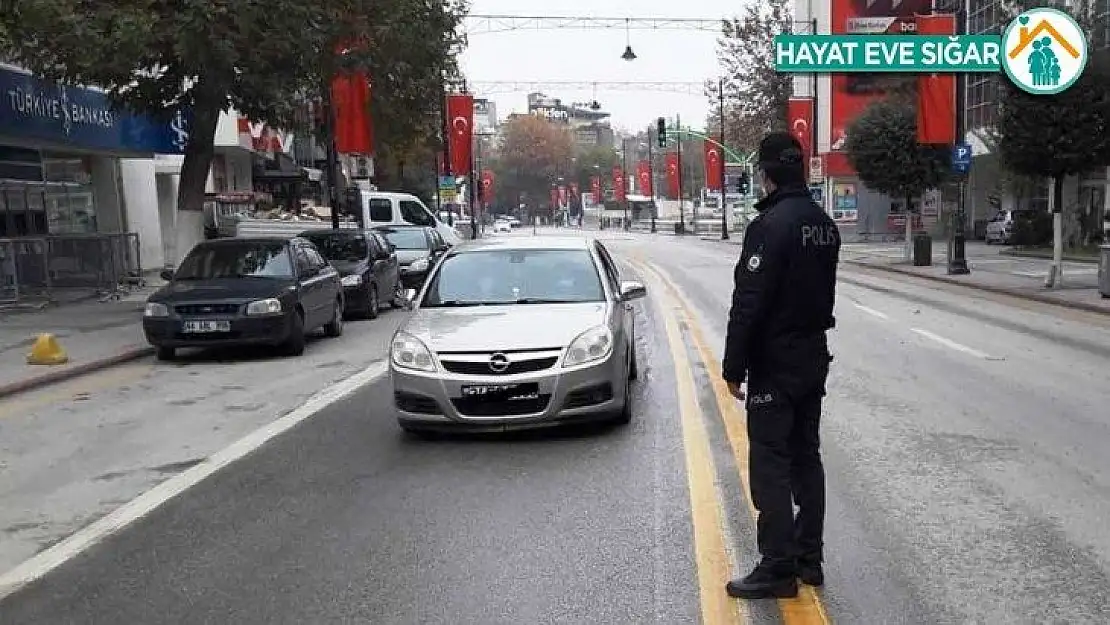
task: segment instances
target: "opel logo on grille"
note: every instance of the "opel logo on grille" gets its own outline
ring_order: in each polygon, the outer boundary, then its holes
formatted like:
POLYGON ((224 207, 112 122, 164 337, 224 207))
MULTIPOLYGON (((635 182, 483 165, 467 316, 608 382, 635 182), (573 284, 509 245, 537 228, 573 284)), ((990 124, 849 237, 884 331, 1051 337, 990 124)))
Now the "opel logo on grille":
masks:
POLYGON ((510 360, 504 353, 495 353, 490 357, 489 364, 490 370, 495 373, 501 373, 507 370, 510 365, 510 360))

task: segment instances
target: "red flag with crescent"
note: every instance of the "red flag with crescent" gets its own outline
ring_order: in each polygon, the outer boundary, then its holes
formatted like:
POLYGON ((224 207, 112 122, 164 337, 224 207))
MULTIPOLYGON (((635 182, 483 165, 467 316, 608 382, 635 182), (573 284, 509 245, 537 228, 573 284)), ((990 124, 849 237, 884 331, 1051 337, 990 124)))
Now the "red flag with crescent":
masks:
POLYGON ((680 194, 679 159, 677 153, 672 152, 665 155, 665 165, 668 193, 667 195, 668 199, 678 199, 680 194))
POLYGON ((602 188, 600 176, 596 176, 591 179, 591 188, 594 200, 594 204, 602 204, 602 188))
POLYGON ((649 197, 653 197, 652 170, 650 161, 646 160, 641 160, 637 166, 637 183, 640 193, 649 197))
POLYGON ((619 166, 615 166, 612 172, 615 200, 619 202, 626 200, 626 191, 627 191, 625 175, 623 168, 619 166))
POLYGON ((447 96, 447 115, 450 161, 452 173, 457 176, 466 175, 470 172, 471 164, 471 150, 473 134, 473 115, 474 105, 473 96, 469 94, 452 94, 447 96))
POLYGON ((809 98, 789 98, 787 112, 790 131, 798 140, 802 147, 803 159, 808 172, 808 162, 813 153, 813 117, 814 113, 813 100, 809 98))
POLYGON ((567 187, 563 186, 558 186, 558 205, 562 206, 566 205, 568 200, 567 187))
POLYGON ((557 207, 559 203, 559 189, 552 187, 550 190, 550 203, 552 207, 557 207))
POLYGON ((703 141, 704 147, 705 175, 707 189, 715 191, 720 191, 722 186, 722 165, 723 154, 720 146, 708 140, 703 141))
POLYGON ((331 102, 335 118, 335 131, 336 149, 338 153, 368 155, 373 153, 373 130, 370 115, 370 87, 368 74, 361 72, 338 74, 331 82, 331 102))
POLYGON ((493 171, 488 169, 482 171, 481 178, 482 199, 486 202, 492 201, 493 196, 494 184, 495 180, 495 176, 493 171))

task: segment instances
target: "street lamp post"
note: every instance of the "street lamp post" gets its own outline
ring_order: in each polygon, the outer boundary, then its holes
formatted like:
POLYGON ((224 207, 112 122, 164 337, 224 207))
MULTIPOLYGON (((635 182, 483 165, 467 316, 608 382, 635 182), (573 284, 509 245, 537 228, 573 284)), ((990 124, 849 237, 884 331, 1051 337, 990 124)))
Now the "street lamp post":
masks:
POLYGON ((628 138, 622 139, 622 161, 621 192, 624 199, 622 203, 623 211, 623 229, 627 232, 630 228, 628 217, 628 205, 629 203, 627 195, 628 186, 627 182, 628 168, 628 138))
MULTIPOLYGON (((598 192, 595 196, 594 200, 600 200, 596 204, 595 210, 598 212, 599 222, 599 230, 605 230, 604 217, 604 200, 602 191, 601 164, 594 164, 595 176, 597 183, 598 192)), ((593 186, 591 180, 591 187, 593 186)))
MULTIPOLYGON (((970 273, 966 257, 966 235, 965 231, 966 213, 966 173, 960 175, 957 185, 957 204, 954 216, 953 232, 950 240, 949 257, 947 271, 948 275, 965 275, 970 273)), ((966 74, 961 72, 956 75, 957 98, 956 117, 956 131, 958 143, 963 143, 966 135, 967 83, 966 74)), ((962 7, 957 13, 957 31, 963 33, 967 33, 966 24, 967 14, 962 7)), ((912 218, 907 207, 907 219, 912 218)))
POLYGON ((724 95, 724 78, 719 78, 719 89, 718 96, 719 100, 720 128, 720 139, 721 145, 719 163, 719 174, 721 201, 721 240, 728 240, 730 236, 728 231, 726 194, 725 181, 725 157, 723 147, 725 143, 725 118, 724 95))
POLYGON ((677 171, 679 186, 679 196, 680 222, 679 226, 680 234, 685 234, 684 207, 684 178, 682 155, 682 140, 680 116, 676 113, 676 125, 677 161, 677 171))
POLYGON ((655 204, 655 174, 652 144, 651 129, 649 128, 647 132, 647 151, 649 167, 650 207, 651 213, 651 220, 650 233, 657 233, 656 222, 656 214, 657 210, 655 204))

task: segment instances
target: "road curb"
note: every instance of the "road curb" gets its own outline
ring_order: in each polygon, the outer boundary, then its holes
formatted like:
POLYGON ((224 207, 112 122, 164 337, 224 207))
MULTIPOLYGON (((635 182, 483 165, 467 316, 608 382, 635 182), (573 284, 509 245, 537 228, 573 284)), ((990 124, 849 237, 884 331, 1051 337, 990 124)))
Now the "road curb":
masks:
MULTIPOLYGON (((1045 260, 1053 260, 1052 254, 1045 255, 1029 252, 1006 250, 998 251, 998 255, 1011 258, 1045 260)), ((1062 261, 1086 264, 1093 264, 1097 265, 1100 260, 1096 257, 1065 255, 1062 257, 1062 261)))
POLYGON ((874 264, 847 259, 845 263, 860 267, 869 268, 889 273, 909 276, 940 283, 955 285, 969 289, 978 290, 1061 307, 1110 316, 1110 309, 1093 304, 1064 300, 1037 293, 1032 293, 1008 288, 977 284, 971 284, 957 279, 941 276, 921 274, 894 266, 874 264))
POLYGON ((139 359, 153 354, 155 350, 149 346, 142 346, 128 349, 114 355, 67 367, 63 369, 52 371, 11 383, 0 385, 0 399, 64 381, 139 359))

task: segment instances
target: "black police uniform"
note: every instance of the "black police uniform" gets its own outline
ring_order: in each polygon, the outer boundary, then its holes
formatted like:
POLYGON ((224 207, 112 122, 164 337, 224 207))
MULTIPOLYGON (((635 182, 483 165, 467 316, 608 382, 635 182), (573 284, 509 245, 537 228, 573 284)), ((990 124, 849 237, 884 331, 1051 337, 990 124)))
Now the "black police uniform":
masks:
POLYGON ((834 326, 833 310, 840 237, 835 223, 815 204, 803 183, 782 185, 755 205, 760 212, 745 232, 741 258, 735 270, 735 284, 722 370, 725 381, 738 384, 747 381, 747 424, 750 443, 750 487, 754 506, 759 510, 757 525, 758 545, 763 561, 744 582, 730 582, 729 592, 735 596, 790 596, 797 592, 796 573, 809 583, 821 583, 822 538, 825 508, 824 472, 819 450, 819 419, 831 357, 825 332, 834 326), (792 503, 796 502, 800 509, 796 519, 792 503))

